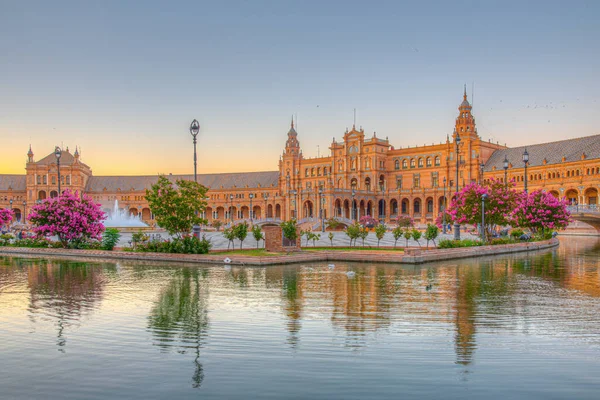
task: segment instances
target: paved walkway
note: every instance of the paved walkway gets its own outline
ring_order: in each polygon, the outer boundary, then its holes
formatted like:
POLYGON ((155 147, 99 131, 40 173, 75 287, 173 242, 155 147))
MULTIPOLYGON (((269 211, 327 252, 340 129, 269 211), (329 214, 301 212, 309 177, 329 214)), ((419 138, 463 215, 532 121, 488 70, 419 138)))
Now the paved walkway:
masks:
MULTIPOLYGON (((228 248, 228 240, 225 239, 222 232, 205 232, 206 237, 213 243, 213 250, 228 248)), ((343 232, 334 232, 333 246, 338 247, 348 247, 350 242, 348 236, 343 232)), ((316 247, 330 247, 331 243, 328 237, 329 232, 316 232, 321 234, 321 239, 315 242, 316 247)), ((394 247, 394 238, 391 232, 387 232, 381 241, 379 246, 386 247, 394 247)), ((119 247, 130 246, 132 233, 123 233, 118 245, 119 247)), ((365 242, 365 246, 377 247, 377 239, 374 232, 370 232, 365 242)), ((256 248, 257 244, 250 232, 243 244, 243 248, 256 248)), ((426 246, 427 242, 423 237, 418 243, 412 239, 408 241, 408 247, 419 247, 419 242, 422 247, 426 246)), ((148 234, 159 236, 166 239, 170 236, 164 232, 152 232, 148 234)), ((404 238, 400 238, 397 243, 397 247, 406 247, 406 241, 404 238)), ((438 239, 453 239, 453 234, 448 234, 444 235, 440 233, 438 239)), ((461 232, 461 238, 476 238, 476 236, 461 232)), ((235 240, 235 248, 239 250, 240 246, 239 240, 235 240)), ((357 238, 357 245, 362 247, 362 240, 357 238)), ((302 242, 302 246, 306 248, 306 240, 304 236, 302 242)), ((259 248, 264 248, 264 241, 260 241, 259 248)), ((310 241, 307 247, 312 247, 314 242, 310 241)), ((433 247, 433 243, 431 241, 428 246, 433 247)))

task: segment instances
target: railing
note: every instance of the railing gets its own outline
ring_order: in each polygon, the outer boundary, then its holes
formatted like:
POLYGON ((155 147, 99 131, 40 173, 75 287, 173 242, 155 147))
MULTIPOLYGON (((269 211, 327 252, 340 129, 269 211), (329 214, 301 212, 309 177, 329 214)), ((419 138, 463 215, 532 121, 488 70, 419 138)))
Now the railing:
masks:
POLYGON ((600 213, 600 209, 598 205, 597 205, 591 204, 593 205, 575 205, 567 206, 568 211, 572 213, 585 212, 600 213))

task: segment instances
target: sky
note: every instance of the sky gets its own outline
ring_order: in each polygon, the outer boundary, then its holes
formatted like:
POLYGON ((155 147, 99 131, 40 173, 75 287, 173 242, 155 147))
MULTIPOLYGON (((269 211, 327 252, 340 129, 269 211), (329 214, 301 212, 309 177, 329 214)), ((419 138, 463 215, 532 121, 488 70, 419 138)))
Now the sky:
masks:
POLYGON ((362 126, 367 134, 388 137, 395 148, 441 142, 452 132, 466 83, 479 133, 484 139, 515 146, 600 134, 600 30, 598 1, 419 1, 188 1, 0 1, 0 137, 3 142, 0 173, 24 173, 26 154, 30 144, 37 160, 52 152, 55 145, 81 149, 82 161, 91 166, 95 175, 127 175, 193 172, 193 148, 189 125, 194 118, 201 122, 198 140, 198 173, 276 170, 292 117, 297 119, 298 138, 306 158, 326 154, 333 137, 340 141, 346 128, 352 128, 354 108, 357 128, 362 126))

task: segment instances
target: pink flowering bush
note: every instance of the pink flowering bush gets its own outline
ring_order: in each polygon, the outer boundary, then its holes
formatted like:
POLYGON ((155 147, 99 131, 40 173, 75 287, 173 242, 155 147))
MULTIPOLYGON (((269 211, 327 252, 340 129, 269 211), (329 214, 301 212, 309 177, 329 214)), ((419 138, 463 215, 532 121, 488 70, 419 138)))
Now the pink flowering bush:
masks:
POLYGON ((362 225, 364 227, 369 227, 369 228, 377 226, 379 223, 379 221, 369 215, 364 215, 366 216, 361 217, 359 221, 360 225, 362 225))
POLYGON ((513 226, 530 229, 533 233, 539 233, 543 234, 548 231, 564 229, 569 223, 571 219, 567 208, 568 204, 566 199, 559 199, 553 196, 551 193, 540 190, 536 190, 528 194, 524 193, 519 195, 516 206, 513 213, 513 226))
POLYGON ((0 209, 0 227, 2 227, 6 225, 9 225, 12 221, 14 214, 13 210, 9 209, 0 209))
POLYGON ((71 246, 78 247, 92 240, 100 240, 102 233, 105 229, 103 222, 106 217, 99 204, 94 203, 92 199, 88 196, 79 197, 78 193, 72 193, 68 190, 58 197, 49 199, 32 207, 28 219, 32 223, 34 232, 39 236, 57 236, 63 247, 71 246))
POLYGON ((514 184, 512 181, 507 185, 497 180, 492 179, 486 186, 481 186, 475 183, 472 183, 464 187, 450 203, 447 212, 453 222, 460 224, 469 224, 476 225, 481 223, 482 211, 482 199, 484 194, 488 196, 485 201, 485 224, 484 228, 488 239, 498 226, 506 226, 511 224, 512 220, 512 215, 517 203, 517 193, 513 188, 514 184))

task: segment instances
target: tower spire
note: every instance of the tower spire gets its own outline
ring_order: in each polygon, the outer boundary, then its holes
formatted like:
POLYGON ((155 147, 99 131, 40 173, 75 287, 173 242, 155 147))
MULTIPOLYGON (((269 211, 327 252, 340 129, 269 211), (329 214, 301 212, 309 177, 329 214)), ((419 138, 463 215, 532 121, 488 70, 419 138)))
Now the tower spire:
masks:
POLYGON ((464 87, 464 91, 463 100, 467 100, 466 84, 465 82, 464 87))
POLYGON ((291 127, 293 130, 294 126, 294 117, 292 114, 291 121, 291 127))

